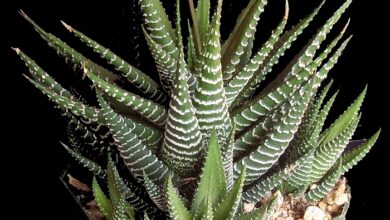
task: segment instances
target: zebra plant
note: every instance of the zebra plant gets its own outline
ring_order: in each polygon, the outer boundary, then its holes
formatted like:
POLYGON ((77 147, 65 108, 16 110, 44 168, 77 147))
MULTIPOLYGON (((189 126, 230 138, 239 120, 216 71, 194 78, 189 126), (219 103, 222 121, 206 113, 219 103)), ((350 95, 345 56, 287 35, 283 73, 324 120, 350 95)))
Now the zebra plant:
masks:
POLYGON ((291 194, 312 202, 320 200, 330 192, 342 175, 363 158, 375 143, 380 132, 350 148, 352 137, 358 125, 361 114, 360 109, 367 89, 328 127, 324 129, 324 123, 338 92, 328 97, 331 83, 320 89, 329 72, 334 66, 350 40, 343 36, 348 24, 327 45, 323 45, 326 37, 352 2, 347 0, 324 24, 275 79, 261 90, 260 86, 275 65, 311 22, 322 6, 324 1, 310 14, 289 30, 285 31, 289 8, 286 1, 284 16, 260 49, 253 51, 256 28, 267 1, 263 0, 250 0, 238 18, 235 26, 227 39, 222 40, 220 33, 222 0, 217 0, 215 7, 211 6, 210 0, 198 0, 196 6, 189 0, 192 21, 188 23, 188 37, 183 41, 181 22, 180 1, 176 2, 176 16, 174 28, 159 0, 139 0, 133 9, 141 11, 143 16, 142 33, 154 60, 160 81, 155 80, 111 51, 64 22, 65 28, 111 64, 113 71, 101 66, 86 57, 55 36, 45 31, 22 11, 20 13, 58 54, 76 66, 92 83, 99 106, 88 104, 58 83, 18 48, 13 48, 27 66, 31 74, 25 77, 60 108, 68 118, 70 131, 69 146, 63 144, 66 150, 81 164, 96 174, 92 185, 95 198, 101 212, 109 219, 133 219, 136 212, 147 218, 196 219, 270 219, 281 198, 291 194), (257 204, 252 210, 244 210, 245 205, 257 204), (137 91, 125 89, 130 82, 137 91), (107 179, 108 189, 100 187, 107 179))

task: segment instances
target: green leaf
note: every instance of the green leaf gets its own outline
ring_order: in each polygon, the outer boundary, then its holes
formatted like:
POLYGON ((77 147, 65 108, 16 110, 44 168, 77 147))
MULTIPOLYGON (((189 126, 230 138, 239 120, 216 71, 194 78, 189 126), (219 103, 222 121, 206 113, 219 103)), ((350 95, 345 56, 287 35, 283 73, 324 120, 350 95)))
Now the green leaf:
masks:
MULTIPOLYGON (((234 218, 234 220, 269 220, 274 212, 279 202, 282 198, 280 192, 276 192, 273 198, 271 198, 264 204, 259 208, 256 208, 250 212, 245 213, 241 214, 234 218)), ((259 200, 255 201, 258 202, 258 201, 259 200)))
POLYGON ((358 114, 360 108, 364 99, 365 95, 367 91, 367 86, 366 86, 362 93, 358 96, 358 97, 348 108, 343 114, 338 117, 338 118, 328 129, 323 132, 319 141, 322 144, 326 144, 333 139, 350 124, 351 119, 355 118, 358 114))
POLYGON ((288 146, 297 130, 308 105, 311 96, 312 84, 310 83, 302 86, 300 90, 295 93, 292 99, 287 102, 282 108, 284 113, 280 117, 276 118, 277 122, 275 123, 274 127, 258 146, 256 150, 252 152, 247 156, 235 163, 235 177, 238 176, 236 171, 246 166, 247 172, 246 185, 247 185, 258 179, 275 164, 288 146))
POLYGON ((323 0, 319 6, 313 10, 313 12, 304 19, 290 30, 281 36, 278 41, 274 46, 274 48, 269 54, 264 62, 257 72, 255 72, 253 76, 249 82, 242 91, 236 99, 236 102, 232 104, 232 109, 236 105, 250 97, 256 91, 264 77, 267 73, 271 71, 273 66, 278 62, 280 57, 284 55, 285 51, 290 48, 291 44, 296 41, 297 38, 310 23, 318 12, 326 0, 323 0))
POLYGON ((126 199, 133 208, 140 212, 153 213, 155 213, 159 211, 157 207, 149 201, 145 200, 148 196, 146 192, 142 187, 142 189, 138 186, 131 182, 125 183, 119 175, 119 174, 112 160, 109 157, 108 163, 110 164, 111 170, 111 177, 109 178, 114 178, 115 182, 120 194, 126 199))
POLYGON ((188 21, 188 31, 189 33, 187 43, 188 41, 187 48, 187 62, 189 70, 193 72, 194 70, 195 64, 197 61, 197 56, 194 41, 194 37, 192 31, 192 29, 188 21))
MULTIPOLYGON (((297 60, 293 59, 294 64, 286 69, 288 72, 287 76, 290 77, 298 73, 310 63, 315 55, 316 51, 320 48, 321 43, 325 40, 327 35, 340 18, 341 16, 349 6, 353 0, 346 0, 344 4, 332 15, 321 28, 314 37, 301 52, 302 53, 298 54, 299 58, 297 60)), ((337 37, 336 40, 337 43, 337 37)))
POLYGON ((339 160, 338 165, 328 171, 319 184, 317 184, 317 187, 313 189, 306 193, 305 198, 309 201, 318 201, 325 197, 334 187, 342 174, 343 174, 342 169, 342 160, 339 160))
POLYGON ((342 159, 343 163, 342 166, 343 172, 347 172, 349 170, 355 165, 362 159, 365 157, 365 156, 370 150, 376 142, 381 132, 380 128, 371 138, 364 143, 357 147, 353 150, 343 155, 342 154, 342 159))
POLYGON ((48 89, 53 90, 54 92, 72 100, 76 99, 70 92, 65 89, 39 66, 29 57, 18 48, 12 48, 23 61, 28 68, 35 81, 36 81, 43 85, 48 89))
POLYGON ((222 64, 226 69, 223 70, 223 78, 225 81, 231 79, 232 76, 236 74, 237 70, 237 66, 243 65, 241 61, 243 56, 248 48, 248 46, 253 45, 254 37, 256 30, 257 23, 260 19, 260 15, 264 10, 265 5, 267 4, 267 0, 251 0, 248 5, 241 14, 238 19, 235 27, 226 41, 222 48, 221 52, 222 56, 221 61, 222 64))
POLYGON ((193 218, 191 214, 184 205, 183 201, 177 193, 174 187, 173 188, 172 179, 168 177, 167 196, 168 206, 170 211, 169 212, 171 219, 176 220, 192 220, 193 218))
POLYGON ((360 118, 360 116, 354 117, 350 119, 346 128, 341 131, 332 139, 326 143, 320 143, 318 148, 316 150, 314 157, 312 174, 312 178, 313 182, 320 180, 323 176, 333 165, 340 156, 344 150, 350 140, 358 125, 360 118))
MULTIPOLYGON (((298 89, 302 82, 315 71, 324 59, 326 59, 332 49, 325 49, 318 57, 305 68, 304 68, 297 74, 291 76, 286 81, 280 82, 273 81, 278 85, 269 86, 268 90, 267 88, 253 99, 246 105, 236 110, 232 114, 237 127, 237 131, 241 131, 248 127, 276 107, 280 105, 292 95, 298 89)), ((343 43, 322 68, 315 74, 314 82, 314 89, 318 86, 320 81, 324 78, 337 61, 341 55, 349 41, 347 38, 343 43)), ((330 43, 327 48, 333 48, 334 44, 330 43)))
POLYGON ((245 170, 246 169, 242 170, 240 175, 231 190, 226 196, 223 200, 214 211, 214 218, 212 218, 216 220, 221 219, 219 220, 232 219, 236 215, 241 200, 241 196, 245 180, 245 170))
POLYGON ((231 127, 228 110, 225 102, 225 98, 220 58, 220 28, 221 6, 221 0, 218 2, 218 6, 212 20, 209 37, 204 51, 202 51, 201 64, 201 71, 199 75, 197 90, 196 88, 193 99, 196 113, 203 136, 207 141, 210 136, 210 129, 216 129, 221 146, 226 143, 227 136, 230 132, 231 127))
POLYGON ((163 48, 163 47, 153 40, 149 34, 148 34, 144 28, 142 28, 145 38, 150 50, 156 64, 157 69, 159 74, 160 81, 163 87, 164 91, 168 93, 169 95, 171 92, 173 87, 173 83, 175 76, 177 64, 176 60, 171 57, 163 48))
POLYGON ((57 53, 62 56, 67 60, 69 60, 77 66, 82 67, 84 66, 91 69, 101 77, 113 83, 120 79, 119 77, 106 69, 98 65, 81 54, 69 46, 58 38, 51 34, 46 32, 40 27, 30 18, 22 11, 19 11, 22 16, 29 22, 40 35, 48 44, 51 47, 56 50, 57 53))
POLYGON ((99 209, 106 218, 110 218, 112 215, 112 209, 110 200, 106 197, 104 193, 100 187, 96 179, 96 177, 93 178, 92 187, 93 195, 97 205, 99 209))
POLYGON ((25 76, 32 84, 47 96, 49 97, 49 99, 57 104, 62 108, 68 110, 72 113, 76 115, 95 122, 103 122, 103 120, 101 116, 100 118, 99 110, 93 107, 88 106, 78 101, 72 100, 59 94, 47 88, 39 82, 35 81, 27 76, 25 76))
POLYGON ((195 218, 201 216, 207 209, 209 202, 214 209, 222 200, 226 194, 227 188, 222 161, 221 154, 218 144, 217 135, 215 130, 213 130, 209 141, 208 152, 205 161, 202 174, 201 175, 197 190, 196 190, 192 204, 192 213, 195 213, 195 218))
POLYGON ((124 120, 124 121, 129 130, 135 134, 148 148, 154 152, 155 152, 161 147, 163 139, 163 134, 161 130, 155 127, 150 126, 150 125, 144 122, 133 118, 127 117, 124 120))
POLYGON ((157 83, 147 75, 124 60, 117 55, 85 35, 64 22, 62 20, 61 22, 65 27, 68 30, 88 46, 90 47, 103 58, 106 60, 130 82, 134 85, 142 92, 150 97, 151 99, 163 101, 165 99, 164 94, 157 83))
POLYGON ((60 142, 61 144, 72 157, 78 161, 76 162, 78 162, 90 171, 94 173, 94 174, 102 177, 105 176, 105 172, 104 169, 102 169, 100 165, 99 165, 95 162, 85 157, 71 149, 66 145, 64 143, 60 142))
POLYGON ((160 45, 161 45, 164 50, 170 55, 171 55, 173 59, 177 60, 179 56, 179 52, 176 46, 175 42, 176 36, 171 24, 165 11, 160 1, 161 0, 140 0, 139 3, 144 15, 146 28, 150 33, 151 38, 160 45))
POLYGON ((124 162, 131 172, 136 176, 142 178, 144 171, 149 178, 157 184, 162 184, 168 176, 170 172, 168 168, 144 145, 134 133, 130 132, 127 126, 124 121, 123 117, 115 113, 109 106, 103 98, 99 94, 98 99, 100 104, 102 108, 102 114, 105 118, 106 122, 112 133, 115 140, 118 144, 118 149, 122 158, 124 159, 124 162))
POLYGON ((295 192, 303 187, 304 187, 308 186, 311 182, 311 174, 315 148, 312 148, 307 152, 300 157, 294 164, 293 167, 295 166, 291 172, 289 176, 285 181, 284 186, 285 191, 289 193, 294 192, 295 192))
POLYGON ((195 110, 192 103, 188 88, 188 73, 184 59, 184 53, 181 45, 180 52, 180 57, 177 75, 177 77, 175 81, 171 99, 169 106, 168 117, 165 128, 164 142, 162 149, 162 156, 166 164, 176 173, 182 176, 190 176, 197 172, 195 169, 197 163, 199 165, 199 154, 202 150, 202 137, 196 116, 195 110))
POLYGON ((119 199, 119 200, 114 203, 113 210, 112 220, 127 220, 126 216, 125 203, 124 199, 122 198, 119 199))
POLYGON ((221 149, 222 160, 224 168, 227 184, 227 189, 230 190, 233 186, 234 181, 233 174, 233 167, 234 146, 235 130, 235 126, 233 125, 228 141, 221 149))
POLYGON ((136 111, 147 119, 154 124, 161 126, 165 124, 167 117, 167 111, 164 106, 158 104, 132 93, 120 88, 97 76, 89 69, 85 68, 84 70, 85 74, 89 77, 94 84, 106 94, 136 111))
POLYGON ((289 176, 289 175, 285 170, 281 170, 267 177, 260 180, 246 189, 244 191, 242 195, 242 201, 246 202, 247 203, 257 203, 259 200, 281 184, 283 180, 289 176))
POLYGON ((196 13, 198 31, 199 31, 200 42, 206 42, 209 28, 210 10, 210 0, 198 0, 197 4, 196 13))
MULTIPOLYGON (((250 60, 243 68, 243 69, 236 74, 232 76, 231 80, 224 79, 227 80, 225 89, 226 93, 226 101, 229 108, 233 102, 233 106, 235 106, 237 96, 242 92, 244 88, 250 81, 253 77, 254 73, 258 71, 260 67, 264 62, 268 55, 279 38, 280 34, 282 33, 287 22, 287 15, 285 15, 282 20, 277 27, 272 33, 269 39, 265 42, 261 48, 250 60)), ((288 14, 288 8, 286 8, 286 13, 288 14)))
POLYGON ((149 196, 156 205, 160 209, 164 211, 168 211, 166 202, 165 193, 163 193, 162 189, 158 186, 152 181, 148 178, 148 176, 144 173, 143 178, 144 176, 144 185, 147 191, 149 196))

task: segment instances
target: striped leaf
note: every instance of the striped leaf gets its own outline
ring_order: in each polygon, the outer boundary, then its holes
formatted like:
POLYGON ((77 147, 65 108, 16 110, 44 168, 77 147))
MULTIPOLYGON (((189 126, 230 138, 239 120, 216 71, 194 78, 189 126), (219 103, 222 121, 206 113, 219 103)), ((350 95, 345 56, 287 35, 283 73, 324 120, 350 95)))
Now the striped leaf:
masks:
POLYGON ((160 1, 161 0, 140 0, 139 3, 144 16, 144 20, 145 22, 146 28, 150 33, 151 38, 161 46, 173 59, 177 60, 179 57, 179 52, 176 46, 175 42, 176 36, 171 24, 160 1))
POLYGON ((338 164, 335 165, 338 165, 328 171, 319 184, 313 189, 306 193, 305 198, 309 201, 317 201, 322 199, 323 198, 332 190, 343 173, 342 170, 342 160, 339 160, 338 164))
POLYGON ((257 203, 263 197, 268 193, 281 184, 282 182, 289 175, 284 171, 280 171, 268 177, 251 186, 243 192, 242 196, 242 200, 247 203, 257 203))
POLYGON ((231 103, 236 103, 235 100, 237 96, 241 93, 244 87, 248 84, 250 79, 252 79, 255 72, 259 71, 260 66, 261 66, 273 48, 274 44, 278 41, 279 37, 282 33, 287 22, 288 14, 288 7, 286 7, 285 15, 282 20, 277 27, 272 33, 269 39, 265 42, 261 48, 250 60, 243 68, 243 69, 236 74, 232 76, 230 80, 225 79, 227 82, 225 89, 226 93, 226 101, 228 106, 231 106, 231 103))
MULTIPOLYGON (((324 59, 326 59, 329 54, 332 51, 326 48, 312 63, 298 73, 290 77, 287 81, 283 82, 280 86, 274 87, 271 91, 267 93, 263 92, 258 95, 247 105, 240 108, 236 110, 232 113, 234 121, 237 125, 237 130, 241 131, 255 122, 261 117, 267 114, 271 110, 279 105, 296 91, 301 83, 313 72, 314 72, 324 59)), ((318 86, 322 79, 325 78, 330 69, 334 66, 338 59, 341 55, 349 41, 348 38, 329 59, 327 63, 314 75, 316 75, 314 84, 318 86)), ((334 47, 334 43, 328 44, 328 48, 334 47)))
POLYGON ((118 144, 118 146, 121 156, 124 160, 124 162, 131 172, 136 176, 142 178, 144 172, 153 181, 157 184, 162 184, 170 173, 169 169, 146 147, 139 139, 134 133, 130 132, 124 121, 123 117, 115 113, 103 99, 100 95, 98 99, 100 104, 102 108, 102 114, 104 117, 108 126, 113 134, 114 139, 118 144))
POLYGON ((52 101, 59 105, 62 109, 66 109, 70 111, 72 113, 76 115, 95 122, 103 122, 102 118, 99 113, 99 110, 93 107, 88 106, 78 101, 71 100, 68 98, 60 95, 48 89, 43 85, 39 82, 35 81, 27 76, 25 76, 31 83, 43 93, 52 101))
POLYGON ((157 83, 147 75, 124 60, 117 55, 85 35, 64 22, 62 20, 61 22, 65 27, 65 28, 72 33, 83 42, 90 47, 104 59, 106 60, 130 82, 138 88, 139 90, 150 98, 156 101, 161 102, 167 98, 163 96, 164 94, 157 83))
POLYGON ((245 166, 247 170, 246 186, 247 185, 258 179, 276 163, 289 144, 297 130, 309 102, 312 88, 312 84, 305 84, 293 97, 286 105, 286 109, 283 111, 284 113, 278 120, 270 134, 266 136, 256 150, 252 152, 247 156, 242 159, 235 164, 235 177, 238 176, 236 171, 245 166))
POLYGON ((35 81, 36 81, 58 94, 72 100, 76 98, 68 91, 61 86, 57 81, 44 71, 41 67, 36 64, 36 62, 29 57, 18 48, 13 48, 19 57, 23 60, 25 64, 28 68, 35 81))
POLYGON ((367 86, 366 86, 362 93, 358 96, 358 97, 344 113, 337 118, 331 126, 322 133, 319 141, 321 144, 325 144, 332 140, 333 139, 350 124, 351 119, 356 117, 357 116, 365 96, 367 90, 367 86))
POLYGON ((108 163, 111 170, 111 178, 114 178, 115 182, 115 184, 118 188, 119 192, 134 209, 140 212, 145 212, 151 215, 156 215, 160 212, 156 206, 150 201, 147 200, 148 196, 146 192, 142 189, 141 189, 133 183, 130 183, 130 181, 127 185, 119 175, 118 171, 115 166, 112 160, 109 157, 108 163))
POLYGON ((47 43, 51 47, 56 50, 57 53, 62 56, 67 60, 71 61, 75 66, 80 67, 84 66, 92 70, 101 77, 113 83, 120 79, 119 77, 111 72, 95 63, 78 52, 62 41, 58 38, 51 34, 46 32, 40 27, 30 18, 22 11, 19 11, 22 16, 27 20, 47 43))
POLYGON ((360 145, 350 152, 346 153, 347 154, 342 155, 342 159, 343 163, 342 166, 343 172, 347 172, 349 170, 355 165, 362 159, 365 157, 365 156, 370 150, 376 142, 381 132, 380 128, 372 137, 362 144, 360 145))
POLYGON ((210 36, 204 51, 202 52, 201 65, 201 74, 198 80, 198 85, 193 97, 194 105, 199 123, 199 125, 205 140, 209 139, 211 129, 216 129, 221 146, 226 143, 227 136, 230 132, 231 127, 228 110, 225 102, 225 98, 222 75, 220 56, 220 32, 221 2, 220 0, 216 11, 213 17, 210 30, 210 36))
POLYGON ((83 156, 77 152, 69 148, 68 146, 61 142, 61 144, 65 149, 75 160, 86 168, 90 171, 97 175, 101 177, 105 176, 105 170, 101 168, 101 166, 93 161, 83 156))
POLYGON ((314 182, 320 180, 327 171, 331 168, 342 153, 350 140, 351 140, 352 136, 356 129, 360 119, 360 116, 351 119, 347 127, 335 136, 333 139, 326 143, 320 143, 319 147, 316 150, 314 157, 313 163, 312 178, 314 182))
POLYGON ((148 177, 144 172, 144 184, 147 192, 152 201, 153 201, 160 210, 167 211, 167 206, 166 201, 165 194, 161 188, 148 178, 148 177))
POLYGON ((136 111, 151 122, 156 125, 161 126, 165 124, 167 116, 167 110, 163 106, 141 97, 135 94, 122 89, 95 75, 90 69, 84 68, 85 73, 98 88, 102 90, 106 94, 136 111))
POLYGON ((252 78, 242 91, 237 98, 235 103, 233 103, 232 107, 243 101, 253 95, 254 93, 260 85, 260 83, 265 75, 272 70, 273 66, 279 61, 280 57, 284 55, 285 51, 290 48, 292 43, 295 42, 298 37, 306 28, 311 22, 315 16, 321 8, 325 1, 323 0, 319 6, 313 10, 311 14, 309 15, 299 23, 292 28, 292 29, 281 36, 278 41, 274 46, 274 49, 271 51, 262 65, 252 78))
POLYGON ((163 87, 165 92, 169 94, 171 93, 173 87, 173 83, 175 76, 176 71, 177 63, 163 48, 163 47, 153 40, 149 34, 148 34, 144 28, 142 28, 145 38, 150 50, 156 64, 157 69, 159 74, 160 81, 163 87))
POLYGON ((267 0, 251 0, 248 5, 241 14, 237 20, 236 25, 234 29, 231 33, 229 37, 224 44, 221 51, 222 56, 221 59, 222 66, 224 67, 223 74, 223 78, 225 81, 230 79, 236 74, 238 70, 237 68, 245 64, 241 61, 244 61, 243 56, 247 55, 247 51, 251 51, 254 39, 254 35, 256 31, 256 27, 260 19, 260 15, 264 10, 265 5, 267 4, 267 0))
POLYGON ((188 74, 184 58, 184 54, 182 48, 181 48, 177 77, 175 81, 169 108, 167 121, 165 127, 164 141, 162 149, 162 156, 164 160, 175 173, 184 176, 188 176, 194 174, 197 162, 199 164, 199 154, 202 149, 202 136, 195 113, 195 112, 188 89, 188 74))

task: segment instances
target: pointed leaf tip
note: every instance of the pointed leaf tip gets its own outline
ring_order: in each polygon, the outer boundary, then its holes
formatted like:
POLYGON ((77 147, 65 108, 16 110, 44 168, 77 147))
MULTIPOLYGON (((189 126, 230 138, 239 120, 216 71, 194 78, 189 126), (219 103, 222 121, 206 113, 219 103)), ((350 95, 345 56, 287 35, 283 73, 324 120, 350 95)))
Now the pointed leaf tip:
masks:
POLYGON ((13 50, 19 55, 21 51, 20 50, 19 48, 15 47, 11 47, 12 51, 13 50))
POLYGON ((289 15, 289 4, 288 0, 286 0, 285 3, 285 10, 284 17, 283 17, 286 21, 288 19, 289 15))
POLYGON ((71 33, 75 31, 76 30, 69 25, 64 22, 65 21, 60 20, 61 24, 69 31, 71 32, 71 33))

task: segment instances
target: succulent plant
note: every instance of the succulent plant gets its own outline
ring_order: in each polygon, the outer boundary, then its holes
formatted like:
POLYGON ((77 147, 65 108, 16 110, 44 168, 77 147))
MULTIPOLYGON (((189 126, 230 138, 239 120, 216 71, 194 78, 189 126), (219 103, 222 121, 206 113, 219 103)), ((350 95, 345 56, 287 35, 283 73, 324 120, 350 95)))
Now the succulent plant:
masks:
POLYGON ((69 90, 63 87, 18 48, 13 48, 27 66, 32 76, 25 77, 60 108, 69 121, 69 146, 63 144, 66 150, 81 164, 96 174, 92 184, 94 196, 100 210, 108 219, 134 219, 137 212, 146 218, 197 219, 269 219, 274 211, 279 198, 291 194, 309 201, 318 201, 331 191, 341 176, 365 156, 377 140, 380 130, 367 140, 353 142, 352 137, 361 116, 360 110, 367 87, 357 98, 329 127, 325 128, 325 121, 336 98, 337 92, 328 98, 331 82, 320 89, 329 72, 337 62, 351 38, 343 39, 348 23, 329 43, 325 39, 352 1, 348 0, 334 13, 274 80, 266 85, 261 85, 279 60, 311 22, 324 3, 320 4, 314 11, 289 30, 285 31, 289 8, 286 0, 285 13, 278 25, 259 49, 254 51, 253 47, 257 25, 267 0, 250 0, 238 18, 235 26, 226 41, 221 39, 220 31, 222 7, 222 0, 218 0, 213 8, 209 0, 198 0, 197 7, 189 0, 192 21, 188 23, 188 37, 183 40, 180 1, 176 2, 175 29, 159 0, 139 0, 133 9, 141 10, 144 22, 140 27, 157 69, 159 81, 129 63, 111 51, 64 22, 64 27, 111 64, 112 70, 104 67, 89 59, 55 36, 45 31, 22 11, 20 13, 58 54, 74 65, 76 70, 89 79, 97 96, 98 105, 89 104, 69 90), (257 204, 252 210, 244 210, 244 205, 257 204), (106 182, 109 187, 99 187, 106 182))

